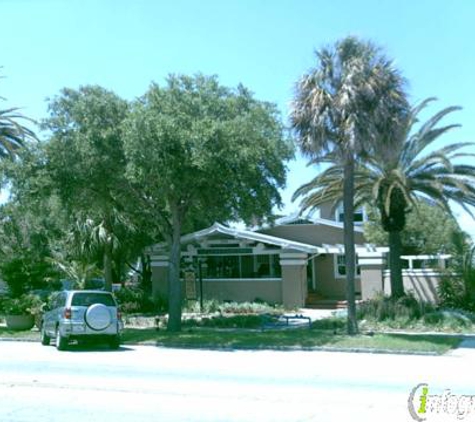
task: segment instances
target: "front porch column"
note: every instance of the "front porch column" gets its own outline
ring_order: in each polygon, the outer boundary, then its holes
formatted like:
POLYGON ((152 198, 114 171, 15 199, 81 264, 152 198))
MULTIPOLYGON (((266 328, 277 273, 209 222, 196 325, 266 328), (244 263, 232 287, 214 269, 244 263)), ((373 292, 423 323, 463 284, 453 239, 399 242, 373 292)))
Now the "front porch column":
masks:
POLYGON ((152 282, 152 298, 154 301, 161 297, 167 297, 168 293, 168 274, 169 260, 168 256, 163 255, 151 256, 152 282))
POLYGON ((358 262, 361 272, 361 296, 362 300, 366 300, 374 298, 376 294, 384 292, 384 281, 383 272, 385 264, 385 260, 383 254, 380 252, 360 252, 358 255, 358 262))
POLYGON ((280 263, 282 270, 282 300, 284 307, 288 308, 303 307, 307 296, 307 254, 298 252, 282 252, 280 255, 280 263))

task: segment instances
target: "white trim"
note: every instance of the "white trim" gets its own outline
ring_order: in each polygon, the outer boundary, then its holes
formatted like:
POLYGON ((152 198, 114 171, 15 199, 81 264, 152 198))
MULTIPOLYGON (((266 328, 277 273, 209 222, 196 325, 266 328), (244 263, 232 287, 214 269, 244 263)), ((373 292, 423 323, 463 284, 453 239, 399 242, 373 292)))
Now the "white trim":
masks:
POLYGON ((299 253, 283 252, 281 253, 280 254, 280 258, 283 259, 305 259, 306 261, 307 257, 307 254, 299 253))
MULTIPOLYGON (((320 225, 332 227, 342 229, 344 228, 343 223, 336 221, 328 219, 318 217, 302 216, 297 213, 297 214, 290 216, 281 218, 276 220, 276 225, 280 226, 281 225, 292 225, 292 223, 297 221, 303 219, 307 220, 311 222, 310 224, 298 224, 303 226, 308 225, 320 225)), ((364 231, 363 227, 359 226, 354 227, 355 232, 361 233, 365 232, 364 231)))
POLYGON ((281 259, 280 261, 280 265, 283 266, 306 266, 307 264, 307 260, 305 259, 281 259))
MULTIPOLYGON (((442 268, 445 268, 446 264, 446 260, 451 258, 453 256, 449 254, 440 254, 438 255, 407 255, 401 256, 401 259, 408 260, 409 269, 412 270, 414 269, 414 261, 419 261, 430 260, 434 261, 437 260, 442 268)), ((421 268, 424 269, 431 269, 431 267, 426 267, 428 268, 421 268)))
POLYGON ((382 266, 385 264, 385 260, 382 258, 361 258, 359 259, 358 260, 358 264, 360 267, 363 266, 382 266))
POLYGON ((312 266, 312 287, 315 291, 317 287, 316 266, 316 261, 315 256, 313 256, 310 261, 312 266))
MULTIPOLYGON (((315 253, 319 252, 319 248, 315 246, 299 242, 289 240, 247 230, 240 230, 235 228, 231 228, 218 223, 215 223, 210 227, 181 237, 181 243, 185 243, 199 240, 212 234, 218 233, 234 237, 238 239, 242 239, 265 243, 281 247, 283 249, 289 249, 309 253, 315 253)), ((153 246, 154 249, 162 248, 166 245, 162 243, 153 246)))
POLYGON ((152 266, 150 267, 167 267, 169 266, 169 262, 161 261, 151 261, 150 265, 152 266))
POLYGON ((425 260, 429 259, 433 260, 438 259, 448 259, 452 257, 452 255, 448 254, 441 254, 439 255, 403 255, 402 254, 401 259, 410 260, 425 260))
POLYGON ((257 282, 261 281, 266 282, 278 282, 282 281, 282 278, 230 278, 202 278, 203 282, 257 282))
MULTIPOLYGON (((402 271, 402 275, 405 276, 426 276, 439 277, 439 278, 443 276, 443 271, 439 271, 436 269, 403 269, 402 271)), ((385 277, 390 278, 390 270, 385 270, 383 274, 384 276, 385 277)))
MULTIPOLYGON (((341 253, 339 254, 335 254, 333 255, 334 269, 334 273, 335 279, 342 279, 346 278, 346 274, 344 275, 339 274, 338 269, 338 256, 343 256, 345 255, 341 253)), ((356 259, 355 266, 355 279, 360 279, 362 275, 358 274, 357 275, 357 270, 360 265, 358 259, 356 259)), ((357 258, 357 257, 358 256, 354 257, 357 258)), ((345 266, 346 268, 346 263, 345 266)), ((361 272, 361 267, 360 270, 361 272)))
MULTIPOLYGON (((361 214, 362 216, 362 221, 354 221, 355 229, 358 228, 362 229, 362 227, 361 227, 368 219, 366 211, 364 207, 360 207, 355 209, 354 210, 354 214, 361 214)), ((343 224, 343 222, 339 220, 340 214, 344 214, 344 209, 343 202, 339 202, 339 204, 335 207, 334 216, 334 220, 339 223, 343 224)))

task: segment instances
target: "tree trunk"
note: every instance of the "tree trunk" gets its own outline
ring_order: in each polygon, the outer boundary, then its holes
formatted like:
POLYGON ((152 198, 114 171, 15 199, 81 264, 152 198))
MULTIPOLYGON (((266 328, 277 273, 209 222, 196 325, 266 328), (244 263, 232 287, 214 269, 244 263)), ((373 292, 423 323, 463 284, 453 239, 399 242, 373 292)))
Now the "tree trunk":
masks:
POLYGON ((390 277, 391 291, 391 297, 396 298, 400 297, 404 295, 404 290, 402 273, 401 258, 402 245, 401 240, 401 232, 397 231, 389 231, 389 246, 390 250, 389 257, 390 277))
POLYGON ((103 257, 104 273, 105 285, 104 287, 106 291, 112 291, 113 278, 112 267, 112 247, 111 242, 107 241, 104 246, 104 253, 103 257))
POLYGON ((355 252, 354 229, 354 159, 353 154, 348 153, 345 161, 344 170, 343 202, 344 218, 344 240, 346 272, 346 276, 347 286, 346 284, 347 296, 348 313, 347 320, 347 330, 349 335, 354 335, 358 333, 358 328, 356 315, 355 292, 355 252))
POLYGON ((142 253, 140 258, 141 260, 142 271, 141 272, 141 286, 145 292, 149 295, 153 294, 152 293, 152 273, 150 261, 150 257, 142 253))
POLYGON ((172 209, 172 217, 173 221, 172 228, 171 244, 169 245, 170 249, 169 275, 168 280, 169 315, 167 330, 170 332, 178 332, 181 330, 182 302, 182 297, 180 277, 181 238, 181 221, 178 209, 172 209))

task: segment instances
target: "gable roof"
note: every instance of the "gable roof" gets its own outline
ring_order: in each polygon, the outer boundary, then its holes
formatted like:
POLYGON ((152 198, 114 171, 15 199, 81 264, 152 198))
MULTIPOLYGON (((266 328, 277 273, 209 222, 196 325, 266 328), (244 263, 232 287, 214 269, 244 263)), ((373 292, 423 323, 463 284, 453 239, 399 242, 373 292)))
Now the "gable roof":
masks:
MULTIPOLYGON (((323 244, 319 246, 312 245, 283 238, 243 229, 229 227, 216 222, 211 226, 202 230, 182 236, 181 243, 191 243, 215 234, 220 234, 230 236, 237 239, 249 240, 272 245, 277 246, 283 249, 288 249, 311 254, 344 254, 344 246, 340 244, 323 244)), ((356 253, 371 252, 387 252, 389 248, 381 247, 376 247, 373 245, 366 244, 362 245, 355 245, 356 253)), ((152 246, 152 249, 163 249, 166 245, 163 243, 152 246)))
POLYGON ((284 249, 291 249, 312 254, 319 253, 319 248, 315 246, 299 242, 289 240, 252 231, 228 227, 216 222, 208 228, 186 235, 181 237, 181 242, 184 243, 195 241, 213 234, 221 234, 231 236, 235 238, 255 241, 278 246, 284 249))
MULTIPOLYGON (((332 220, 306 215, 308 216, 303 216, 299 213, 295 213, 291 215, 279 218, 275 222, 276 226, 283 225, 302 225, 306 224, 317 225, 322 225, 337 228, 343 230, 344 226, 343 223, 332 220)), ((363 227, 356 225, 354 227, 355 232, 364 233, 363 227)))

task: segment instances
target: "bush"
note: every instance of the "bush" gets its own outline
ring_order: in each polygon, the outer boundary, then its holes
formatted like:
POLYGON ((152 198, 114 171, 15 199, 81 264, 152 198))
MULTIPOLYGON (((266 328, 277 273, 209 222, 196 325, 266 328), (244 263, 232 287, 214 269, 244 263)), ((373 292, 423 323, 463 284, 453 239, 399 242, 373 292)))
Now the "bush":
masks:
POLYGON ((312 327, 315 329, 326 330, 332 330, 336 331, 341 330, 345 330, 347 327, 347 319, 340 317, 332 317, 328 318, 317 320, 312 323, 312 327))
POLYGON ((428 313, 424 315, 423 320, 425 324, 433 327, 442 329, 446 328, 452 331, 458 331, 467 328, 471 328, 475 320, 475 316, 472 314, 457 310, 441 310, 428 313))
POLYGON ((451 274, 443 276, 438 286, 438 290, 439 302, 442 307, 447 308, 463 309, 469 311, 475 311, 475 304, 467 285, 467 281, 462 277, 451 274))
POLYGON ((438 289, 439 300, 442 307, 463 309, 469 311, 475 311, 475 246, 469 236, 462 232, 454 232, 452 238, 454 252, 449 271, 444 276, 439 284, 438 289))
POLYGON ((46 288, 51 281, 58 278, 57 272, 53 267, 46 259, 33 257, 28 255, 21 257, 17 257, 2 263, 0 268, 3 280, 7 283, 9 291, 13 296, 18 297, 32 290, 46 288))
POLYGON ((233 316, 222 316, 208 317, 200 319, 188 319, 183 321, 183 326, 188 327, 197 327, 224 328, 260 328, 263 324, 264 320, 262 315, 235 315, 233 316))
POLYGON ((120 306, 121 311, 125 314, 138 313, 147 313, 156 312, 158 307, 144 291, 138 287, 124 287, 115 292, 115 296, 120 306))
MULTIPOLYGON (((225 314, 252 314, 275 313, 279 313, 283 312, 283 307, 269 304, 262 301, 256 302, 221 302, 215 299, 203 300, 203 312, 208 314, 217 312, 225 314)), ((201 313, 200 305, 200 301, 186 301, 183 306, 183 312, 188 313, 201 313)))
POLYGON ((200 300, 188 300, 184 302, 182 309, 183 313, 205 313, 207 314, 219 312, 221 303, 215 299, 210 300, 203 300, 203 310, 201 310, 200 304, 200 300))
POLYGON ((18 297, 9 297, 2 300, 2 312, 6 315, 25 315, 27 314, 36 315, 42 312, 45 302, 41 300, 39 296, 31 294, 25 294, 18 297))
POLYGON ((220 310, 222 313, 237 314, 252 314, 275 313, 283 310, 283 308, 274 306, 263 301, 256 301, 254 302, 244 302, 240 303, 234 302, 226 302, 220 305, 220 310))
POLYGON ((362 303, 358 306, 357 313, 358 319, 366 319, 381 322, 391 320, 402 320, 411 321, 419 319, 424 314, 433 310, 433 306, 427 303, 419 302, 411 295, 406 295, 397 299, 382 295, 362 303))

